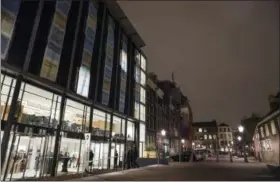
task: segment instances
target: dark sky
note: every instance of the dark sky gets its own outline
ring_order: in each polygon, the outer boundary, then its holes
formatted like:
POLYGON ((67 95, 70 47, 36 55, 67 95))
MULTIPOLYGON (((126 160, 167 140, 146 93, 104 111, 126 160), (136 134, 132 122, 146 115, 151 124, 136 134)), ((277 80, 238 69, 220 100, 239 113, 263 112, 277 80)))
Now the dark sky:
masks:
POLYGON ((120 5, 147 45, 144 50, 148 58, 148 70, 157 74, 160 79, 171 79, 171 72, 175 71, 175 79, 190 100, 193 109, 195 121, 208 121, 215 118, 219 122, 225 122, 235 127, 244 116, 250 116, 252 112, 264 114, 268 111, 268 95, 276 93, 279 89, 279 10, 277 2, 269 2, 265 1, 253 2, 246 1, 242 2, 228 1, 205 2, 183 1, 119 1, 120 5))

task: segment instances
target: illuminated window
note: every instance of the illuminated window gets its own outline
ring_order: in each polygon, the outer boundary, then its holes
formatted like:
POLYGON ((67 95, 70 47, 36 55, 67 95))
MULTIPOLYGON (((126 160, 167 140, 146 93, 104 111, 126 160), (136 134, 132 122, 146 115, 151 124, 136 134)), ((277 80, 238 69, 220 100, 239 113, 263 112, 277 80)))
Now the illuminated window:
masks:
POLYGON ((209 139, 212 139, 212 137, 213 136, 209 135, 209 139))
POLYGON ((141 97, 140 95, 140 101, 145 104, 146 102, 146 91, 142 86, 140 89, 140 93, 141 97))
POLYGON ((90 80, 90 72, 88 68, 83 66, 81 66, 79 71, 78 82, 77 89, 77 93, 85 97, 88 97, 89 88, 90 80))
POLYGON ((146 75, 142 70, 141 72, 141 85, 145 86, 146 84, 146 75))
POLYGON ((137 65, 135 68, 135 81, 138 83, 142 82, 141 81, 140 79, 141 75, 140 77, 141 72, 140 74, 140 69, 137 65))
POLYGON ((273 135, 274 135, 278 132, 276 132, 276 128, 274 120, 273 119, 270 123, 272 134, 273 135))
POLYGON ((204 139, 206 140, 207 139, 207 135, 204 135, 204 139))
POLYGON ((134 141, 135 129, 135 124, 133 122, 129 121, 127 123, 127 140, 132 141, 134 141))
POLYGON ((204 132, 207 132, 207 129, 204 129, 204 132))
POLYGON ((141 55, 141 68, 144 70, 146 70, 146 60, 143 55, 142 57, 141 55))
POLYGON ((5 75, 5 76, 1 74, 1 86, 2 84, 1 93, 1 119, 7 121, 11 103, 13 94, 16 81, 16 80, 10 77, 5 75))
POLYGON ((199 127, 198 132, 202 132, 202 128, 200 128, 199 127))
POLYGON ((140 120, 145 121, 146 121, 146 109, 144 105, 142 104, 140 104, 140 120))
POLYGON ((269 136, 269 133, 268 124, 265 124, 265 136, 269 136))
POLYGON ((90 111, 90 107, 87 106, 83 104, 67 99, 66 104, 64 118, 62 122, 62 129, 63 131, 82 132, 88 132, 89 130, 89 123, 90 111))
POLYGON ((136 119, 140 119, 140 107, 139 103, 135 103, 134 108, 134 116, 136 119))
POLYGON ((262 127, 260 127, 261 134, 261 138, 263 138, 265 136, 264 133, 264 128, 262 127))
POLYGON ((61 96, 52 93, 31 85, 29 84, 24 83, 21 85, 21 89, 19 94, 18 111, 17 110, 18 118, 18 122, 29 125, 33 125, 46 127, 51 128, 57 128, 58 123, 59 119, 61 99, 61 96))

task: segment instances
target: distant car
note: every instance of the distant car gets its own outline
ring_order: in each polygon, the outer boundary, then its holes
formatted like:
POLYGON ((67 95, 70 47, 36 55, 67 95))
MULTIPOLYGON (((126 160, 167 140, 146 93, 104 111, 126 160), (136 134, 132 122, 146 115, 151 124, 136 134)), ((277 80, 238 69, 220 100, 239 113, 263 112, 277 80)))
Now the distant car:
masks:
MULTIPOLYGON (((189 162, 193 153, 191 152, 193 151, 185 151, 177 154, 169 157, 175 162, 189 162)), ((193 161, 197 161, 196 155, 193 156, 193 161)))

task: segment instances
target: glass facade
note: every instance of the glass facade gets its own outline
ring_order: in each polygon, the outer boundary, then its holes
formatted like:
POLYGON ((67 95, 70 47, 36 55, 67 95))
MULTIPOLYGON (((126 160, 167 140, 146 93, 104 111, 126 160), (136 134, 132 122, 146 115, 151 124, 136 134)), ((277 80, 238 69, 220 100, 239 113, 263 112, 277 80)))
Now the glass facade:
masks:
POLYGON ((42 65, 41 67, 40 76, 47 79, 52 81, 55 82, 56 80, 59 66, 61 53, 63 44, 66 27, 67 19, 71 4, 71 0, 58 0, 60 1, 56 1, 55 14, 54 12, 53 21, 50 30, 48 38, 48 42, 46 47, 42 65))
MULTIPOLYGON (((1 70, 1 153, 3 153, 1 180, 17 180, 25 178, 39 178, 80 173, 86 170, 95 170, 119 168, 127 167, 125 155, 132 146, 139 148, 139 137, 141 137, 141 152, 144 148, 145 136, 145 102, 146 98, 145 85, 145 70, 142 65, 140 53, 137 68, 137 102, 129 107, 135 107, 135 116, 132 109, 125 110, 127 105, 134 102, 134 98, 126 97, 126 95, 132 95, 135 89, 128 73, 134 74, 136 67, 128 66, 129 61, 133 61, 133 57, 129 43, 130 39, 123 34, 121 40, 115 39, 116 27, 121 31, 122 26, 116 26, 114 18, 103 12, 107 12, 106 4, 89 1, 83 3, 86 7, 80 8, 81 2, 68 0, 59 0, 37 5, 43 6, 42 11, 35 10, 41 13, 40 18, 35 18, 37 25, 32 25, 32 37, 25 42, 27 47, 34 41, 34 49, 29 49, 22 59, 24 67, 8 67, 1 70), (111 83, 117 75, 111 75, 114 73, 120 75, 119 87, 111 89, 111 83), (120 60, 113 62, 116 45, 120 45, 120 60), (114 110, 109 102, 111 92, 114 97, 118 109, 114 110), (68 37, 74 34, 79 41, 72 41, 73 45, 67 45, 68 37), (78 23, 70 21, 74 19, 81 23, 80 28, 74 29, 78 23), (32 69, 31 63, 39 62, 32 69), (22 74, 23 68, 29 74, 22 74), (31 55, 29 61, 25 56, 31 55), (89 87, 95 83, 96 87, 89 87), (141 121, 141 129, 138 128, 141 121)), ((1 50, 2 60, 9 64, 10 56, 4 59, 8 51, 9 44, 14 45, 15 43, 12 38, 14 27, 18 27, 17 15, 26 16, 26 8, 18 8, 24 3, 19 0, 8 1, 4 0, 2 4, 1 50)), ((15 49, 10 48, 9 56, 15 49)))

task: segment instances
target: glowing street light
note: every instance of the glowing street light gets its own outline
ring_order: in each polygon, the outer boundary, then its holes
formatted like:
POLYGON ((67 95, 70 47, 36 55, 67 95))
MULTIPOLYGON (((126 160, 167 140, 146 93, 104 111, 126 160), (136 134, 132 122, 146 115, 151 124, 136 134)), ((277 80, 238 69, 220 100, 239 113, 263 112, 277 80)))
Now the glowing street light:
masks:
POLYGON ((240 125, 238 128, 238 131, 241 133, 245 132, 244 131, 244 127, 240 125))
POLYGON ((185 142, 184 138, 183 140, 182 138, 181 143, 184 144, 185 142))
POLYGON ((239 136, 237 137, 238 141, 241 141, 243 139, 241 138, 243 137, 239 136))
POLYGON ((165 129, 161 130, 161 135, 164 136, 166 135, 166 131, 164 130, 165 129))

